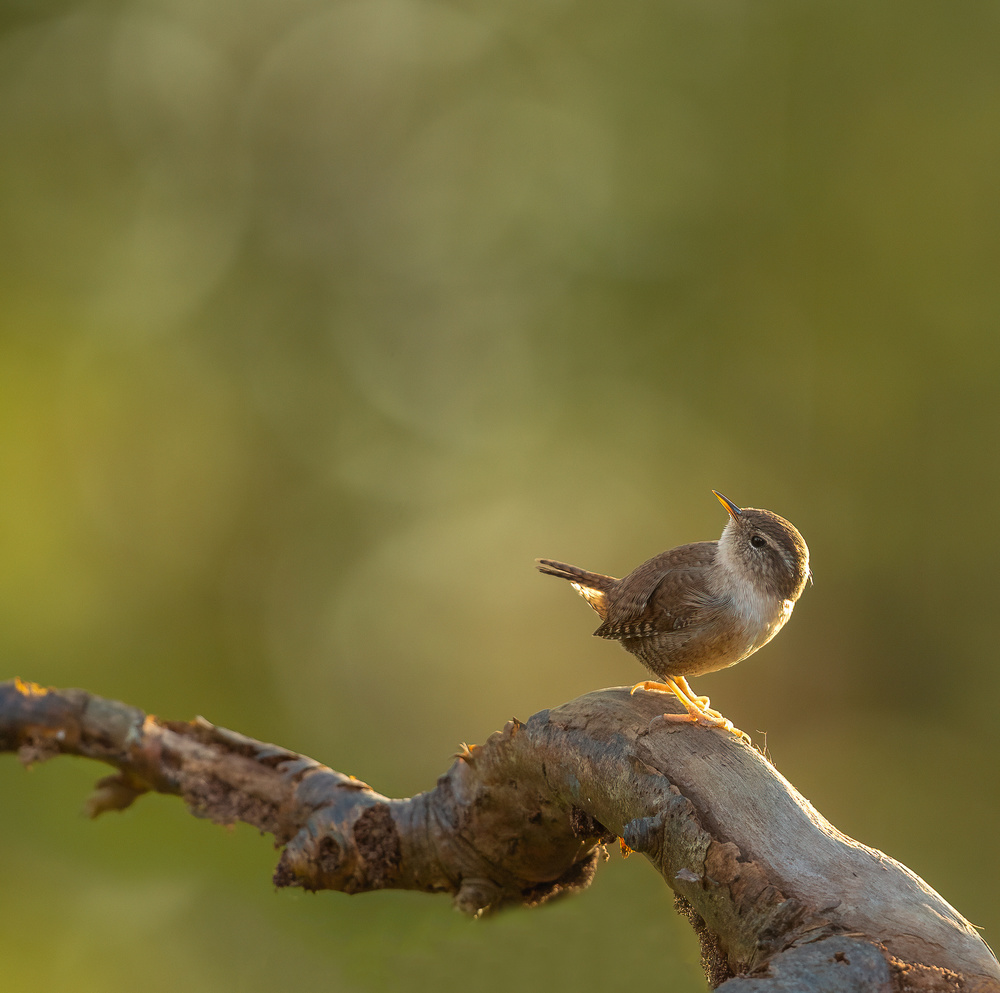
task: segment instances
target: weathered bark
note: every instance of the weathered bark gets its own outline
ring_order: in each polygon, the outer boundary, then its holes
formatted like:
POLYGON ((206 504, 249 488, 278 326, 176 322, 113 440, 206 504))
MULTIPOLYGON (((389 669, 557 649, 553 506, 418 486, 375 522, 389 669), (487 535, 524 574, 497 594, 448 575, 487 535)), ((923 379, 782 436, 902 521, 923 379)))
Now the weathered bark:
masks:
POLYGON ((431 791, 406 799, 387 799, 363 783, 297 754, 197 720, 169 722, 80 690, 54 690, 14 681, 0 684, 0 751, 16 751, 25 764, 68 753, 101 760, 119 770, 100 782, 87 804, 90 815, 126 807, 147 790, 182 796, 194 814, 222 823, 245 821, 272 835, 283 850, 273 879, 277 885, 358 893, 387 887, 451 893, 459 909, 477 916, 506 904, 534 904, 588 886, 605 845, 619 837, 654 864, 676 895, 676 903, 700 936, 708 982, 733 993, 791 990, 1000 990, 1000 966, 971 924, 904 865, 837 832, 755 749, 718 730, 654 720, 676 702, 658 692, 630 696, 626 688, 600 690, 507 727, 462 753, 431 791))

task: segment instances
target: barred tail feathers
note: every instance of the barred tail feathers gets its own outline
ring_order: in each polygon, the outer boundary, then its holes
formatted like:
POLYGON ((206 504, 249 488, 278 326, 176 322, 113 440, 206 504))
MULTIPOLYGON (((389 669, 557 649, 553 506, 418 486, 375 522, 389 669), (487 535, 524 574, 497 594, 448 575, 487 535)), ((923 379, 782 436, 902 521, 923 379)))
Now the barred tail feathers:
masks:
POLYGON ((613 577, 590 572, 562 562, 541 558, 536 560, 536 567, 540 572, 568 580, 580 594, 603 619, 607 608, 607 594, 618 581, 613 577))

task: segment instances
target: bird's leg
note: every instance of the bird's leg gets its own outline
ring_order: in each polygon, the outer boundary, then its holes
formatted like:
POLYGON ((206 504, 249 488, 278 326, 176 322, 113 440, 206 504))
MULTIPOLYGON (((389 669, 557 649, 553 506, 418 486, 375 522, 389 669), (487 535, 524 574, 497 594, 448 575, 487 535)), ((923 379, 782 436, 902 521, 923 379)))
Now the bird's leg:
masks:
POLYGON ((682 701, 687 709, 709 714, 714 717, 722 716, 719 712, 709 709, 710 699, 706 696, 698 696, 692 690, 684 677, 667 677, 662 682, 654 681, 644 681, 636 684, 631 688, 630 696, 639 690, 670 692, 682 701))
POLYGON ((750 736, 736 727, 719 712, 707 706, 709 701, 707 697, 696 697, 684 677, 666 678, 661 682, 646 681, 635 684, 631 690, 631 695, 641 689, 673 693, 685 707, 686 713, 682 714, 666 713, 662 715, 662 719, 669 722, 688 722, 710 727, 719 727, 750 743, 750 736))
POLYGON ((710 699, 708 696, 695 694, 683 676, 673 677, 674 682, 683 690, 687 698, 696 702, 700 709, 715 716, 723 716, 718 712, 710 707, 710 699))

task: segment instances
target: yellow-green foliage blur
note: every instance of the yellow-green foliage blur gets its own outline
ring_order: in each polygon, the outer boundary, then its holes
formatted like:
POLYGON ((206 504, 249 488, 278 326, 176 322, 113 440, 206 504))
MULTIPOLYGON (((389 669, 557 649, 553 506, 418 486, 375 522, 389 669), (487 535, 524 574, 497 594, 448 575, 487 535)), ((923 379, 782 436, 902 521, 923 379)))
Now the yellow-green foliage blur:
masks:
MULTIPOLYGON (((909 864, 996 942, 1000 674, 997 497, 1000 412, 1000 17, 992 3, 595 2, 588 0, 13 0, 0 16, 0 676, 89 689, 170 718, 206 718, 307 753, 394 796, 429 788, 459 745, 584 692, 645 677, 634 658, 589 636, 596 619, 567 586, 536 574, 532 559, 551 555, 618 576, 669 545, 717 537, 726 519, 710 488, 792 519, 809 542, 815 579, 780 638, 742 666, 694 681, 778 766, 839 828, 909 864)), ((175 799, 148 796, 127 812, 87 822, 78 812, 101 767, 62 759, 26 772, 9 756, 0 761, 0 944, 4 988, 272 993, 541 989, 703 990, 695 938, 673 914, 669 891, 642 860, 612 858, 583 897, 474 924, 459 917, 442 896, 275 893, 269 840, 192 819, 175 799)))

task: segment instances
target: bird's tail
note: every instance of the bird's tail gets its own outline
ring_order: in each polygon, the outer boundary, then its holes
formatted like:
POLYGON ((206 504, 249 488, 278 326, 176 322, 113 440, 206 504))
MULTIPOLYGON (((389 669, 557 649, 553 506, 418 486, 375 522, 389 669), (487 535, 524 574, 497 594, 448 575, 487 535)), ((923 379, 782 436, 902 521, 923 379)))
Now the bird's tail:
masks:
POLYGON ((562 562, 541 558, 536 560, 536 567, 540 572, 568 580, 603 619, 606 612, 606 595, 619 580, 612 577, 587 571, 562 562))
POLYGON ((617 580, 611 577, 600 574, 593 573, 565 563, 549 559, 539 558, 536 562, 536 567, 540 572, 561 578, 602 591, 608 590, 617 580))

